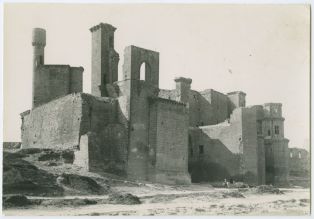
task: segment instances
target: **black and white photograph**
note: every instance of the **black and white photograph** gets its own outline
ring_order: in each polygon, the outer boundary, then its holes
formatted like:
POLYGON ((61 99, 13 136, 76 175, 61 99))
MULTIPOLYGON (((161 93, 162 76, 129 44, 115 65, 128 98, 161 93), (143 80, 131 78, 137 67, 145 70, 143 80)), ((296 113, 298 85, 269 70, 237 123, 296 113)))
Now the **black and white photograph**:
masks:
POLYGON ((311 216, 311 167, 310 163, 311 125, 311 5, 306 3, 268 4, 159 2, 90 2, 8 2, 3 2, 2 136, 2 216, 11 216, 311 216))

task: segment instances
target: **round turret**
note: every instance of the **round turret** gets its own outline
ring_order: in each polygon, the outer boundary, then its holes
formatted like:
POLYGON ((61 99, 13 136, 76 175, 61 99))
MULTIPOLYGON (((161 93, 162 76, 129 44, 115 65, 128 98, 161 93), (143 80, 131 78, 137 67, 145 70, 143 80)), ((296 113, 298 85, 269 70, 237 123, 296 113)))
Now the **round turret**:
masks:
POLYGON ((32 45, 35 46, 45 46, 46 44, 46 30, 41 28, 35 28, 33 29, 32 38, 32 45))

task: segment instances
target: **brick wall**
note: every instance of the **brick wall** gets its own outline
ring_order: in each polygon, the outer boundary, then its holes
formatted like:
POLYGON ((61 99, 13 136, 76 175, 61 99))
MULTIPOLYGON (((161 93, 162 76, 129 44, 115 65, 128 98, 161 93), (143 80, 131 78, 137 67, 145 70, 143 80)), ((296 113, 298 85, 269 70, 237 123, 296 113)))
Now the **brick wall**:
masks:
POLYGON ((202 124, 207 125, 211 125, 220 123, 224 121, 228 118, 229 118, 229 109, 228 111, 229 104, 229 100, 227 96, 226 95, 216 91, 212 89, 211 89, 200 92, 201 96, 200 101, 201 111, 201 115, 199 123, 202 124))
POLYGON ((119 123, 118 119, 122 120, 118 115, 118 101, 114 99, 102 97, 97 97, 87 94, 78 93, 65 96, 42 105, 23 115, 22 134, 22 142, 23 148, 31 147, 68 149, 79 150, 75 152, 75 159, 74 163, 85 168, 85 164, 88 163, 87 170, 99 172, 111 172, 120 175, 125 175, 127 155, 127 143, 128 139, 125 124, 119 123), (80 136, 84 136, 82 140, 80 136))
POLYGON ((310 157, 309 152, 304 149, 298 148, 289 148, 289 170, 290 176, 308 176, 308 175, 310 172, 310 157))
POLYGON ((266 177, 266 183, 270 184, 281 185, 286 185, 288 181, 289 170, 288 161, 289 152, 288 145, 288 140, 284 139, 281 140, 277 139, 265 139, 265 155, 266 177))
MULTIPOLYGON (((197 126, 201 126, 217 124, 222 122, 229 118, 230 114, 229 105, 230 100, 226 95, 216 91, 212 89, 209 89, 204 91, 200 92, 193 90, 189 90, 188 95, 188 99, 187 106, 189 109, 189 126, 195 127, 197 126)), ((181 99, 178 95, 181 93, 177 90, 160 90, 159 97, 178 101, 181 99)))
POLYGON ((155 96, 158 92, 158 88, 151 86, 151 84, 144 81, 136 80, 131 80, 131 88, 129 96, 130 100, 129 121, 129 139, 128 168, 127 172, 129 178, 134 179, 138 179, 147 180, 148 174, 148 168, 147 164, 148 162, 149 140, 149 98, 155 96))
POLYGON ((190 178, 188 172, 188 123, 187 110, 184 105, 170 100, 162 99, 157 99, 157 116, 156 153, 156 166, 155 164, 156 172, 155 181, 162 183, 173 184, 186 184, 190 183, 190 178))
POLYGON ((68 65, 43 65, 36 70, 34 82, 34 92, 33 96, 34 108, 55 99, 66 95, 75 92, 82 92, 82 73, 84 69, 80 67, 76 68, 77 67, 71 67, 68 65))
POLYGON ((247 108, 241 108, 242 114, 242 132, 243 150, 244 166, 242 172, 245 176, 246 177, 245 181, 248 182, 253 183, 257 183, 258 181, 257 174, 258 176, 258 152, 263 153, 260 151, 258 151, 258 147, 257 128, 256 110, 255 109, 247 108))
POLYGON ((83 73, 84 69, 81 67, 70 67, 70 93, 78 92, 82 92, 83 90, 83 73))
POLYGON ((83 114, 81 105, 82 101, 80 94, 72 94, 52 101, 46 104, 37 107, 22 117, 22 136, 21 136, 23 148, 33 147, 46 148, 61 148, 63 149, 72 148, 79 145, 80 130, 82 117, 83 114))
POLYGON ((199 127, 200 128, 190 128, 189 134, 190 140, 189 157, 190 171, 192 175, 192 180, 199 181, 203 180, 208 181, 222 180, 225 178, 233 178, 238 180, 242 180, 248 183, 257 184, 257 146, 258 148, 256 129, 256 121, 255 112, 249 109, 237 108, 233 112, 230 118, 230 123, 226 122, 215 125, 199 127), (193 171, 201 171, 196 168, 204 168, 203 172, 204 178, 199 178, 200 172, 193 173, 193 171))

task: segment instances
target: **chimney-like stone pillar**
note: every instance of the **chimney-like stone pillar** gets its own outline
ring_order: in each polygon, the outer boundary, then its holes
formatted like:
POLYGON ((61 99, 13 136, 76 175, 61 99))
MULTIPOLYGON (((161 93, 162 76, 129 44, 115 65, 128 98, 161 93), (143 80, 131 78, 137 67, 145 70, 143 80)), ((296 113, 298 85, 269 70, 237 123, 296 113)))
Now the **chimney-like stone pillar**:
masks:
POLYGON ((176 87, 177 96, 176 100, 184 103, 188 105, 189 99, 189 95, 191 87, 192 79, 188 78, 180 77, 176 78, 175 77, 176 87))

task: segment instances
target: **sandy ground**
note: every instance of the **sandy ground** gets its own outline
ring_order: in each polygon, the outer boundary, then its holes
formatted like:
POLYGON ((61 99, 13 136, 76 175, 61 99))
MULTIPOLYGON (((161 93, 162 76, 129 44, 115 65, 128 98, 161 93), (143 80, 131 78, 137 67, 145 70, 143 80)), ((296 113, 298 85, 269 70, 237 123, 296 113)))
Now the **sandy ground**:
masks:
MULTIPOLYGON (((239 193, 237 189, 215 188, 208 185, 193 185, 186 187, 179 187, 151 184, 136 186, 119 186, 112 188, 119 192, 127 192, 140 197, 142 204, 132 205, 96 204, 92 205, 64 207, 50 206, 33 206, 30 208, 24 208, 8 209, 3 211, 3 215, 36 216, 34 215, 49 216, 56 216, 91 215, 95 216, 102 215, 197 215, 296 215, 310 215, 310 193, 309 189, 281 189, 285 194, 260 194, 250 191, 242 192, 244 197, 237 197, 231 196, 232 192, 239 193)), ((85 198, 96 200, 106 199, 108 196, 104 195, 102 196, 81 196, 55 197, 52 199, 62 199, 85 198)), ((28 197, 29 198, 35 199, 39 197, 28 197)), ((50 199, 50 197, 45 198, 50 199)))

